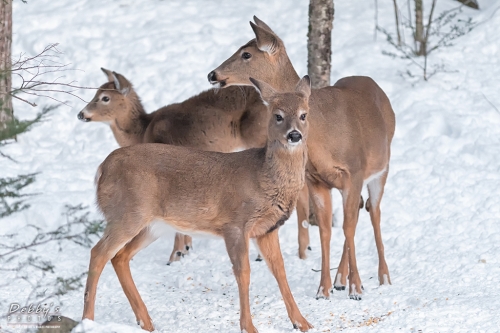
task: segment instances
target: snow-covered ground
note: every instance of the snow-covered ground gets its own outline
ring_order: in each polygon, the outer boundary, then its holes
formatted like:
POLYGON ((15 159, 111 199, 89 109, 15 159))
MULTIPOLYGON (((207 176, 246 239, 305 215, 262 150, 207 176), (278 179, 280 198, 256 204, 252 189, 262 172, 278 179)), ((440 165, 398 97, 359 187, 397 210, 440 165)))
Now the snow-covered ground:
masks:
MULTIPOLYGON (((482 23, 453 46, 436 51, 430 61, 445 61, 450 72, 438 74, 429 81, 412 83, 397 73, 406 69, 407 61, 382 55, 382 50, 392 50, 380 33, 374 42, 374 2, 359 0, 335 1, 335 17, 333 33, 332 82, 347 75, 367 75, 373 77, 387 93, 396 112, 397 126, 392 148, 391 168, 382 205, 382 228, 386 254, 393 285, 378 287, 376 250, 368 214, 362 210, 356 234, 358 265, 365 292, 361 302, 348 299, 347 291, 333 293, 329 300, 315 300, 319 279, 320 255, 318 228, 311 228, 311 250, 308 260, 298 260, 296 216, 292 217, 279 232, 291 289, 302 312, 315 327, 312 332, 348 331, 407 332, 495 332, 500 330, 500 289, 497 283, 500 272, 500 50, 500 11, 496 0, 480 0, 481 11, 465 10, 465 14, 482 23)), ((144 1, 118 0, 105 2, 88 0, 64 1, 36 0, 25 3, 14 1, 13 53, 36 54, 47 44, 57 42, 64 53, 61 60, 83 71, 67 72, 68 77, 85 86, 98 86, 106 80, 99 67, 109 68, 123 74, 133 82, 148 111, 185 99, 209 87, 205 76, 244 43, 254 37, 248 22, 254 14, 265 21, 280 35, 299 74, 306 74, 306 45, 308 1, 144 1)), ((41 172, 37 181, 25 191, 42 194, 32 197, 30 209, 1 220, 0 233, 23 232, 28 222, 50 230, 65 222, 61 213, 65 204, 87 204, 95 212, 93 179, 97 166, 118 145, 106 125, 79 122, 75 116, 85 103, 72 98, 71 108, 64 106, 54 111, 50 119, 2 150, 20 162, 16 164, 0 158, 1 176, 13 176, 22 173, 41 172)), ((237 285, 222 240, 194 240, 193 252, 180 262, 165 266, 173 240, 165 238, 137 254, 131 265, 134 279, 159 332, 239 332, 239 309, 237 285)), ((135 318, 112 268, 108 263, 99 282, 95 322, 85 321, 74 332, 139 332, 135 318)), ((276 283, 264 263, 251 261, 251 308, 254 322, 261 332, 288 332, 292 329, 276 283)), ((70 276, 87 270, 90 250, 70 245, 59 253, 56 246, 47 245, 38 251, 54 261, 57 274, 70 276)), ((80 320, 83 308, 83 292, 82 288, 64 295, 60 301, 63 315, 80 320)), ((332 238, 332 267, 337 267, 343 243, 343 233, 337 222, 341 220, 340 196, 333 191, 336 226, 332 238)), ((21 282, 13 281, 11 285, 0 289, 1 301, 16 302, 26 298, 30 288, 21 282)), ((394 29, 392 4, 379 2, 378 23, 387 29, 394 29)), ((15 100, 15 113, 22 118, 32 117, 33 109, 15 100)), ((441 1, 437 12, 454 5, 453 1, 441 1)), ((95 92, 87 90, 79 92, 88 101, 95 92)))

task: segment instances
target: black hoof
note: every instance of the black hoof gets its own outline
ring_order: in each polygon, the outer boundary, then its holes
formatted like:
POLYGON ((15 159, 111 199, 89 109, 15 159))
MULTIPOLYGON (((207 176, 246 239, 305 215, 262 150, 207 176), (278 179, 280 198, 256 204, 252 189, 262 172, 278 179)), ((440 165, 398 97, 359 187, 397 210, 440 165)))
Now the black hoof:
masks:
POLYGON ((358 301, 362 300, 361 296, 359 295, 350 295, 350 297, 349 295, 350 299, 358 301))
POLYGON ((298 329, 298 326, 295 324, 293 324, 293 328, 296 329, 298 329))
POLYGON ((183 255, 181 251, 177 251, 176 254, 178 257, 184 256, 183 255))
POLYGON ((306 248, 310 251, 312 251, 312 250, 311 246, 309 246, 306 248))
POLYGON ((190 250, 190 246, 188 245, 184 246, 186 247, 186 251, 189 251, 190 250))
POLYGON ((166 265, 170 266, 172 262, 169 261, 169 263, 168 261, 166 265))
POLYGON ((260 262, 264 260, 260 257, 258 257, 254 260, 257 262, 260 262))
POLYGON ((346 287, 344 286, 334 286, 334 289, 338 291, 342 291, 346 289, 346 287))

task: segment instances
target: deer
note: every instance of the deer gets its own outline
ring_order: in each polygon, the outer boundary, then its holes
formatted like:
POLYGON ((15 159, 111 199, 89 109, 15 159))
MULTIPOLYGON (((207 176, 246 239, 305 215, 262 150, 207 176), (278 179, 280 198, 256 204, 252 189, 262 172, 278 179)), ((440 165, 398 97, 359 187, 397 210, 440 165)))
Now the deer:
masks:
MULTIPOLYGON (((384 247, 381 234, 381 214, 380 205, 389 170, 391 142, 395 132, 395 115, 388 97, 372 78, 364 76, 352 76, 339 79, 333 86, 312 90, 309 102, 311 113, 309 120, 311 128, 308 140, 308 162, 306 168, 306 182, 313 209, 316 213, 320 234, 322 263, 321 268, 321 276, 316 298, 328 298, 333 289, 344 291, 349 280, 349 298, 360 301, 363 289, 357 266, 354 238, 358 219, 362 187, 367 186, 369 197, 366 204, 373 227, 379 262, 378 277, 380 284, 392 284, 384 253, 384 247), (330 191, 334 188, 338 189, 342 195, 344 213, 343 228, 345 239, 342 255, 333 286, 330 273, 330 251, 332 204, 330 191)), ((249 76, 266 82, 278 91, 288 91, 300 80, 287 54, 284 43, 268 25, 254 16, 254 22, 249 22, 256 37, 241 47, 218 67, 208 74, 208 79, 211 84, 223 88, 239 85, 250 85, 249 76)), ((303 191, 296 205, 299 214, 299 206, 307 208, 306 196, 303 191)), ((303 213, 299 221, 304 217, 303 213)))
POLYGON ((277 282, 293 326, 304 332, 313 327, 302 315, 296 304, 288 284, 279 242, 278 231, 293 211, 300 191, 304 187, 307 158, 308 122, 308 101, 311 90, 309 76, 304 76, 290 92, 277 92, 265 82, 250 79, 262 98, 268 105, 268 133, 266 146, 232 153, 211 152, 179 146, 150 143, 119 148, 111 153, 99 167, 96 176, 96 188, 97 204, 107 223, 102 237, 91 251, 88 276, 85 289, 83 319, 93 319, 97 285, 101 273, 106 263, 110 260, 141 328, 150 331, 154 330, 153 323, 134 283, 131 275, 129 263, 132 257, 163 234, 175 231, 185 234, 206 234, 218 237, 224 240, 238 286, 240 303, 240 327, 242 332, 254 333, 258 331, 252 323, 249 300, 250 267, 248 253, 250 239, 255 239, 260 251, 277 282))
MULTIPOLYGON (((205 91, 182 102, 163 107, 151 113, 146 113, 139 97, 130 81, 124 76, 116 72, 101 68, 109 81, 100 86, 92 100, 78 114, 78 119, 84 122, 102 122, 109 125, 118 144, 122 147, 140 143, 160 143, 178 145, 210 151, 231 152, 237 150, 262 147, 266 144, 268 116, 266 112, 266 107, 262 102, 260 96, 253 87, 234 87, 230 90, 218 91, 211 90, 205 91)), ((192 247, 192 240, 190 236, 177 233, 175 237, 174 246, 167 264, 180 260, 192 247)))

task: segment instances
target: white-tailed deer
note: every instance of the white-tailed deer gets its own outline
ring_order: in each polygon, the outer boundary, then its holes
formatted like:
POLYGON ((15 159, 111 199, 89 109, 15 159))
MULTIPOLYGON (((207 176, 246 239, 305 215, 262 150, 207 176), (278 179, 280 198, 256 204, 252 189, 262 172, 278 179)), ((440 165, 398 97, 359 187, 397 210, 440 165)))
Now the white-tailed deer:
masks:
POLYGON ((96 175, 97 193, 97 203, 107 222, 103 237, 92 249, 85 292, 83 318, 93 319, 97 284, 100 275, 106 263, 111 260, 122 287, 142 328, 150 331, 154 330, 153 323, 132 279, 129 262, 135 254, 158 238, 161 231, 172 229, 185 233, 207 233, 224 239, 239 289, 241 331, 250 333, 257 332, 252 322, 250 311, 249 296, 250 267, 248 253, 249 238, 255 238, 261 252, 277 281, 290 319, 295 327, 305 332, 312 327, 299 311, 288 285, 279 243, 278 229, 288 219, 294 208, 300 189, 304 187, 307 152, 308 123, 307 119, 310 82, 307 76, 300 80, 293 92, 277 93, 267 84, 256 80, 252 81, 268 105, 268 111, 271 115, 268 125, 268 138, 265 147, 225 154, 160 144, 135 145, 118 149, 111 153, 100 166, 96 175))
MULTIPOLYGON (((209 151, 231 152, 237 150, 262 147, 266 144, 268 117, 266 109, 259 95, 253 87, 234 87, 229 91, 222 90, 217 92, 213 90, 205 91, 180 103, 168 105, 148 114, 145 112, 139 97, 130 82, 122 75, 112 71, 101 68, 109 80, 99 88, 91 102, 78 114, 78 119, 87 122, 103 122, 109 124, 117 142, 122 147, 140 143, 161 143, 196 148, 209 151)), ((176 233, 174 245, 169 262, 176 261, 192 247, 192 237, 176 233)))
MULTIPOLYGON (((334 286, 338 290, 344 289, 349 278, 349 296, 354 299, 361 299, 362 286, 356 263, 354 236, 359 214, 360 194, 363 186, 367 184, 369 195, 366 206, 369 211, 374 231, 379 260, 378 276, 380 284, 390 284, 390 274, 385 260, 380 228, 380 204, 389 169, 390 146, 395 130, 395 116, 388 98, 379 86, 369 77, 354 76, 340 79, 333 86, 312 90, 310 101, 311 118, 309 118, 311 129, 308 141, 308 154, 309 160, 306 170, 307 183, 319 225, 322 253, 322 269, 318 297, 329 297, 329 292, 332 285, 330 271, 330 255, 331 221, 332 212, 330 190, 335 187, 340 190, 343 199, 345 243, 334 286)), ((266 82, 279 91, 287 91, 296 85, 299 78, 289 59, 282 41, 266 24, 254 16, 255 23, 250 22, 256 38, 241 47, 216 69, 208 74, 208 78, 211 83, 224 87, 235 85, 250 85, 249 76, 266 82)), ((301 211, 307 211, 307 202, 302 195, 301 200, 296 206, 300 221, 307 218, 301 211)))

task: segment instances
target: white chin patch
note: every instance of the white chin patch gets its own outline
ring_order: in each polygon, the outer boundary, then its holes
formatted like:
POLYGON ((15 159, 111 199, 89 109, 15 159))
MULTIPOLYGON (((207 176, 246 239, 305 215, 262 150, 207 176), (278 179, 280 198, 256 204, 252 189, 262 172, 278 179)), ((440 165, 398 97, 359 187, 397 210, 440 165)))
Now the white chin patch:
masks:
POLYGON ((295 146, 299 145, 302 141, 302 140, 297 141, 299 142, 292 142, 289 138, 288 143, 290 146, 295 146))

